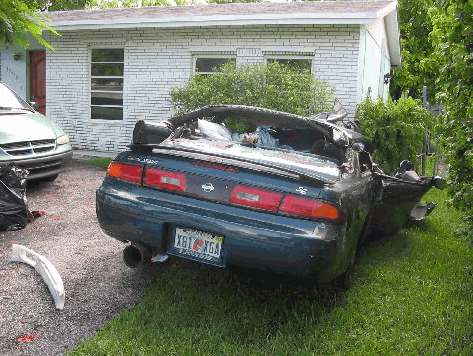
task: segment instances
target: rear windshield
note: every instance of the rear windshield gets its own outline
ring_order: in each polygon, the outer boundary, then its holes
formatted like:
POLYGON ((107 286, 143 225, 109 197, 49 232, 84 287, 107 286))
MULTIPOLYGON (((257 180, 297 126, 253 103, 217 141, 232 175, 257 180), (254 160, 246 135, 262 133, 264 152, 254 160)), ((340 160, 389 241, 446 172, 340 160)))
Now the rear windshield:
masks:
POLYGON ((251 146, 294 151, 322 156, 337 160, 342 159, 343 152, 343 148, 335 145, 326 138, 323 133, 315 129, 286 127, 279 125, 275 125, 269 122, 257 126, 250 122, 238 119, 228 119, 221 123, 217 123, 206 120, 199 120, 197 126, 199 135, 212 139, 224 141, 235 142, 251 146))

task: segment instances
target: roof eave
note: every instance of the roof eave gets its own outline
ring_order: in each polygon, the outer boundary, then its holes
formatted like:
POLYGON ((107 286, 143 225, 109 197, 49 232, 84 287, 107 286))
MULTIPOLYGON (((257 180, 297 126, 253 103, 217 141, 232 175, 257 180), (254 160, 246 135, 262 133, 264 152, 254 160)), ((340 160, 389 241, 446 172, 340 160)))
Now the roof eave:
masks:
POLYGON ((400 33, 398 24, 397 7, 393 11, 389 12, 384 18, 384 21, 386 29, 387 43, 390 55, 391 63, 391 67, 398 69, 402 68, 402 59, 400 41, 400 33))
POLYGON ((378 17, 378 13, 313 13, 299 14, 264 14, 252 15, 196 16, 171 17, 167 18, 128 18, 120 19, 120 23, 115 20, 84 20, 49 22, 56 30, 61 31, 100 29, 110 29, 141 28, 145 27, 158 28, 204 27, 215 26, 240 26, 263 25, 301 25, 324 24, 350 24, 357 25, 373 23, 378 17))

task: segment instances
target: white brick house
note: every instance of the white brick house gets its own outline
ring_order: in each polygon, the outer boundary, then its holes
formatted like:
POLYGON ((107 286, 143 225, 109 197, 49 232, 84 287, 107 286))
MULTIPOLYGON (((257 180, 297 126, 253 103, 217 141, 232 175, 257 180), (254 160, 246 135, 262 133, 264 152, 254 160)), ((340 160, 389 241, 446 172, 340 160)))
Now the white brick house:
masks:
POLYGON ((396 1, 344 1, 339 2, 263 3, 139 8, 131 9, 54 12, 48 14, 54 26, 63 36, 46 35, 46 39, 55 47, 55 51, 47 51, 46 61, 47 85, 47 115, 60 124, 70 135, 75 149, 117 152, 130 143, 134 123, 140 119, 167 119, 174 113, 168 95, 171 88, 181 85, 196 71, 205 72, 211 64, 223 60, 233 60, 237 63, 264 63, 269 60, 298 60, 307 64, 317 76, 328 79, 336 89, 335 94, 353 118, 357 103, 369 93, 375 98, 379 95, 386 97, 388 86, 383 78, 393 68, 401 65, 396 1))

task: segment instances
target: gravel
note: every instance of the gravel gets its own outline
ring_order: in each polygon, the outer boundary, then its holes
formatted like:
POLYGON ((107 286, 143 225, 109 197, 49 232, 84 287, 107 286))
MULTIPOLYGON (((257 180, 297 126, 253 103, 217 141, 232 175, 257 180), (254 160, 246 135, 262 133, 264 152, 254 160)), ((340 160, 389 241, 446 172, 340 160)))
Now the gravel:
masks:
POLYGON ((82 341, 90 337, 108 320, 118 313, 135 305, 151 283, 153 277, 160 273, 160 266, 132 269, 126 267, 122 260, 121 253, 125 245, 105 235, 98 226, 95 211, 95 191, 100 185, 105 175, 105 169, 87 165, 79 161, 72 161, 68 169, 53 182, 41 182, 28 187, 27 196, 30 210, 46 211, 43 215, 22 230, 10 232, 0 232, 0 356, 36 355, 63 355, 82 341), (10 261, 12 243, 23 245, 44 256, 55 266, 62 278, 65 290, 65 306, 62 311, 56 310, 53 299, 41 277, 30 265, 10 261), (26 343, 23 337, 35 334, 39 336, 26 343))

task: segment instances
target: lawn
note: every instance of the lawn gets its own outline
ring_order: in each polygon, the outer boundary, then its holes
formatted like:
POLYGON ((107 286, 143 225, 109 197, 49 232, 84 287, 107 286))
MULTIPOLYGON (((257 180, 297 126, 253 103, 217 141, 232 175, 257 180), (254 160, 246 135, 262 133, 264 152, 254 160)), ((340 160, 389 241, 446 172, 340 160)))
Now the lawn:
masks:
POLYGON ((473 249, 468 248, 465 240, 454 235, 454 230, 459 224, 459 214, 447 206, 445 192, 432 189, 424 199, 440 204, 426 221, 403 229, 398 235, 371 242, 363 247, 357 261, 353 286, 348 292, 321 296, 305 281, 295 281, 274 276, 241 269, 222 270, 179 260, 156 268, 163 270, 147 293, 135 307, 117 316, 109 322, 91 339, 84 342, 67 355, 326 355, 473 355, 473 249))
POLYGON ((96 166, 103 167, 107 168, 111 161, 111 158, 105 157, 93 157, 87 160, 87 164, 96 166))

